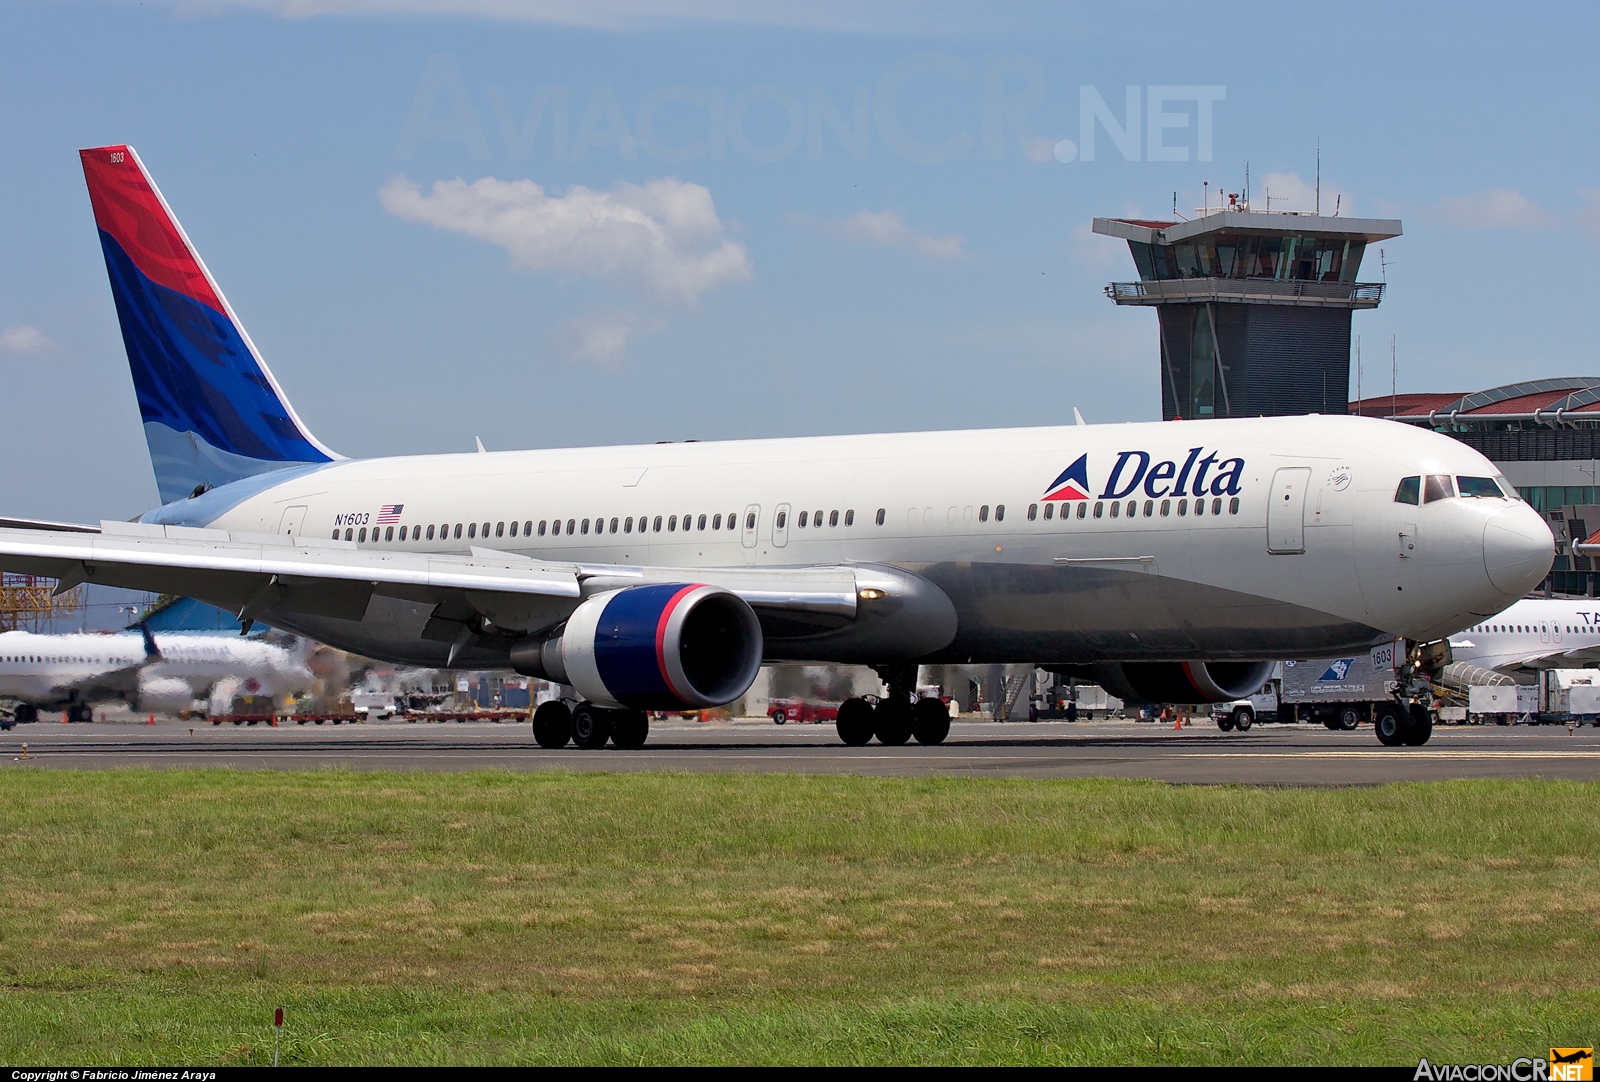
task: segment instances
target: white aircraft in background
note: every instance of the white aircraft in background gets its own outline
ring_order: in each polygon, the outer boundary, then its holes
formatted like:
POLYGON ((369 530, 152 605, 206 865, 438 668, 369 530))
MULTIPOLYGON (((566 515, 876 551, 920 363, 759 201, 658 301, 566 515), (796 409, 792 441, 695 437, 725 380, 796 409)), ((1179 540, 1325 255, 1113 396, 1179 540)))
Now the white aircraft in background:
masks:
MULTIPOLYGON (((1549 530, 1480 453, 1442 435, 1368 418, 1312 417, 779 439, 346 460, 322 445, 299 419, 131 147, 109 146, 80 152, 163 505, 133 523, 0 529, 0 569, 191 596, 366 656, 427 667, 505 667, 567 685, 573 705, 544 703, 532 726, 541 745, 640 747, 648 734, 645 710, 713 707, 741 697, 765 659, 873 665, 890 689, 880 705, 853 698, 841 706, 836 727, 847 744, 943 741, 950 723, 942 702, 913 699, 918 664, 1028 663, 1089 677, 1117 693, 1163 702, 1230 701, 1263 684, 1277 659, 1327 656, 1397 637, 1432 643, 1504 608, 1545 578, 1555 547, 1549 530)), ((600 433, 615 431, 604 402, 582 403, 600 433)), ((1421 720, 1383 740, 1425 741, 1421 720)))
POLYGON ((1453 662, 1467 663, 1512 676, 1530 676, 1543 669, 1593 667, 1600 663, 1600 600, 1589 598, 1559 599, 1531 598, 1520 601, 1503 611, 1449 637, 1453 662))
POLYGON ((181 713, 221 681, 235 676, 256 692, 277 698, 310 688, 314 677, 302 658, 285 648, 260 641, 215 634, 162 634, 158 644, 153 634, 141 626, 141 634, 79 634, 47 635, 18 631, 0 633, 0 699, 17 703, 5 724, 37 721, 40 709, 63 709, 70 722, 90 722, 94 705, 122 701, 140 712, 181 713))

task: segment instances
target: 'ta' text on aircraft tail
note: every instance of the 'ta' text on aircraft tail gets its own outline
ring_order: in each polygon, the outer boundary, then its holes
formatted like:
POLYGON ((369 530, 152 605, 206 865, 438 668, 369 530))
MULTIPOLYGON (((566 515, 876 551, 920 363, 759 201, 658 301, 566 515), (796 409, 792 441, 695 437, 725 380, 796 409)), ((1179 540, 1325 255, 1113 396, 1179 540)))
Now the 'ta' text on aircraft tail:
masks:
POLYGON ((133 149, 122 145, 81 150, 80 153, 162 502, 166 503, 238 479, 297 464, 326 462, 340 457, 316 440, 299 419, 133 149))

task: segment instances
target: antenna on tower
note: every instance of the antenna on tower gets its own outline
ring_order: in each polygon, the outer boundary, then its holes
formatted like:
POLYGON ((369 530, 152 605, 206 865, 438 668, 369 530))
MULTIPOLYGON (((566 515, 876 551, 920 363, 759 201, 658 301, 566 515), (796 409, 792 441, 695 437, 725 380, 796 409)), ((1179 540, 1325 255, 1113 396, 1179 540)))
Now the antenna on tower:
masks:
POLYGON ((1361 338, 1357 335, 1355 347, 1357 374, 1357 416, 1362 415, 1362 375, 1361 338))
POLYGON ((1386 272, 1387 262, 1385 249, 1380 246, 1380 269, 1383 283, 1386 285, 1386 272))
POLYGON ((1316 158, 1315 189, 1315 213, 1320 217, 1320 137, 1317 141, 1316 158))
POLYGON ((1246 209, 1248 209, 1250 198, 1250 173, 1249 162, 1247 161, 1245 167, 1244 200, 1246 209))

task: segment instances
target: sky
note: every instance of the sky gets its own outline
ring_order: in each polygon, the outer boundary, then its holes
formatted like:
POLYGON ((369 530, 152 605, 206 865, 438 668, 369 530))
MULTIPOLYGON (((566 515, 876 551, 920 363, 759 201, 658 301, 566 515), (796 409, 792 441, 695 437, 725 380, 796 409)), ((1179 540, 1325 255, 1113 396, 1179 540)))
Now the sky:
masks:
POLYGON ((186 0, 8 1, 0 7, 0 364, 10 409, 0 435, 0 514, 90 521, 135 516, 158 502, 76 150, 115 142, 134 145, 301 416, 323 443, 352 456, 557 446, 1070 423, 1074 406, 1093 423, 1159 418, 1156 316, 1110 303, 1103 286, 1136 277, 1125 243, 1090 233, 1094 216, 1192 214, 1221 191, 1271 192, 1273 209, 1312 209, 1319 162, 1323 211, 1403 220, 1405 234, 1368 254, 1360 279, 1389 282, 1381 307, 1354 315, 1367 394, 1389 389, 1393 338, 1399 391, 1468 391, 1533 376, 1597 374, 1588 306, 1599 285, 1600 184, 1595 41, 1600 9, 1572 4, 1511 11, 1485 5, 1256 6, 1227 16, 1187 4, 745 3, 732 0, 186 0))

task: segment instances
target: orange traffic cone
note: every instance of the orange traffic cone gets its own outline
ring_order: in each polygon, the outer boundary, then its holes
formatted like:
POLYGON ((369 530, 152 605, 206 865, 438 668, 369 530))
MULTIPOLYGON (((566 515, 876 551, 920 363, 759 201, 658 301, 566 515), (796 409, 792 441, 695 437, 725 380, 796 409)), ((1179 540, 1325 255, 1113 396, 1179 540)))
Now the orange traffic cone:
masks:
POLYGON ((61 720, 63 724, 68 724, 68 715, 66 711, 63 711, 61 720))
POLYGON ((151 726, 155 726, 155 721, 153 711, 148 716, 147 725, 151 726))

